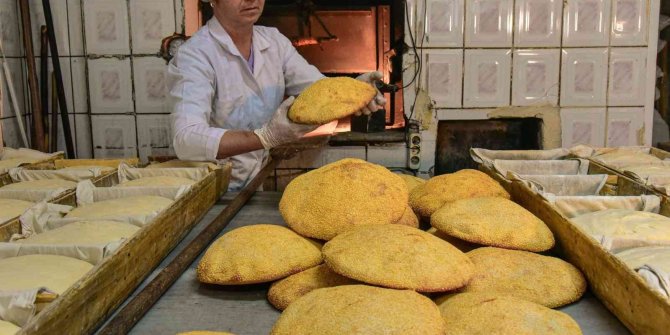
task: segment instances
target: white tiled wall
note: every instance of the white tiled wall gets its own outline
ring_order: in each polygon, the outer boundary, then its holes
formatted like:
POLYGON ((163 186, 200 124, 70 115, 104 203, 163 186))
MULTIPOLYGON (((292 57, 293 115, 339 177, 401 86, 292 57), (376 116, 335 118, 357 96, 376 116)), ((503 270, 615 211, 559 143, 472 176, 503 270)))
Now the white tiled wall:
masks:
MULTIPOLYGON (((169 124, 167 115, 169 111, 165 103, 164 74, 166 62, 157 56, 162 38, 182 29, 183 18, 182 0, 52 0, 51 5, 68 109, 77 156, 81 158, 96 157, 141 156, 144 160, 149 154, 162 155, 174 154, 169 144, 165 146, 164 131, 169 124)), ((16 1, 0 1, 0 38, 19 97, 19 108, 25 113, 29 113, 28 107, 27 79, 24 74, 28 63, 23 54, 23 44, 20 31, 20 13, 16 1)), ((41 0, 29 0, 33 40, 39 77, 40 27, 45 24, 41 0)), ((8 145, 19 145, 18 128, 9 99, 2 99, 4 113, 2 122, 6 129, 3 135, 8 145)), ((64 150, 62 130, 59 134, 59 149, 64 150)), ((49 86, 53 66, 49 60, 49 86)), ((8 97, 5 84, 2 97, 8 97)), ((49 98, 48 110, 54 110, 49 98)))
MULTIPOLYGON (((429 11, 423 11, 423 0, 413 0, 416 8, 410 21, 414 24, 412 31, 422 37, 424 45, 416 44, 416 51, 423 56, 420 89, 427 92, 433 104, 436 119, 484 119, 493 107, 550 104, 561 108, 561 133, 564 146, 582 143, 597 145, 632 145, 651 144, 651 127, 653 78, 649 74, 655 62, 659 1, 644 0, 427 0, 429 11), (457 64, 461 53, 464 59, 462 69, 457 64), (462 75, 462 87, 452 85, 459 82, 458 74, 462 75)), ((424 147, 421 171, 434 165, 434 149, 424 147)), ((405 108, 409 113, 416 91, 416 86, 405 90, 405 108)), ((436 129, 422 132, 425 146, 436 139, 436 129)), ((412 57, 406 55, 404 80, 411 79, 412 57)))

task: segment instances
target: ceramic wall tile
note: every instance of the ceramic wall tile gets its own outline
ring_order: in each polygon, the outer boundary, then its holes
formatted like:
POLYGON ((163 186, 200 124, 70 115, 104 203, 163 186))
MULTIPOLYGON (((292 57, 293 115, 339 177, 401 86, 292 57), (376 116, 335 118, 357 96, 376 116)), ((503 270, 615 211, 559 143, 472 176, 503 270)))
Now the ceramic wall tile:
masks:
POLYGON ((172 145, 171 124, 169 115, 137 115, 138 142, 139 154, 142 162, 148 162, 148 156, 166 156, 175 154, 172 145))
POLYGON ((426 6, 424 8, 424 1, 419 1, 418 12, 423 18, 426 25, 425 30, 425 47, 463 47, 463 29, 464 5, 464 0, 429 0, 425 2, 426 6))
POLYGON ((513 25, 513 10, 514 8, 512 0, 468 0, 466 6, 465 33, 465 47, 512 47, 513 25))
POLYGON ((514 52, 514 59, 512 87, 512 104, 516 106, 527 106, 543 102, 547 102, 553 105, 557 105, 558 101, 560 57, 560 49, 521 49, 514 52))
POLYGON ((606 102, 607 72, 608 49, 592 48, 585 48, 581 49, 563 49, 561 76, 561 92, 560 105, 572 107, 579 106, 605 106, 606 102))
POLYGON ((638 108, 609 108, 607 112, 607 141, 606 145, 609 147, 624 146, 632 146, 643 145, 640 134, 644 127, 643 125, 644 115, 644 108, 640 107, 638 108))
POLYGON ((489 114, 495 109, 473 108, 466 109, 440 109, 436 110, 436 116, 437 120, 441 121, 448 120, 485 120, 489 118, 489 114))
POLYGON ((135 0, 130 2, 131 23, 132 37, 132 50, 133 54, 157 54, 160 50, 161 42, 163 38, 171 35, 175 32, 175 21, 174 4, 172 0, 135 0))
POLYGON ((507 106, 510 102, 510 92, 511 50, 465 50, 464 81, 464 92, 463 105, 466 107, 490 107, 507 106))
POLYGON ((647 68, 646 66, 647 48, 612 48, 610 52, 609 77, 608 98, 608 105, 613 106, 641 106, 645 104, 645 96, 646 74, 647 68))
POLYGON ((303 150, 298 153, 294 156, 289 159, 282 160, 279 164, 277 168, 288 169, 309 169, 318 168, 326 164, 325 161, 325 152, 329 149, 325 148, 321 148, 319 149, 311 149, 303 150))
MULTIPOLYGON (((8 58, 6 60, 10 75, 13 82, 14 88, 17 98, 18 107, 22 114, 27 114, 27 107, 24 94, 26 91, 25 87, 26 87, 23 74, 23 64, 24 60, 17 58, 8 58)), ((12 101, 7 83, 1 61, 0 62, 0 80, 3 82, 0 84, 3 108, 3 117, 9 117, 17 115, 12 101)))
POLYGON ((0 1, 0 39, 6 57, 18 57, 23 56, 23 47, 20 30, 20 24, 18 6, 17 7, 18 1, 0 1))
POLYGON ((605 146, 605 132, 606 112, 606 108, 562 108, 561 112, 562 143, 563 147, 569 148, 579 144, 590 145, 600 147, 605 146))
POLYGON ((424 52, 424 61, 423 63, 426 68, 423 87, 427 89, 429 95, 436 103, 435 107, 462 107, 462 102, 463 54, 462 50, 429 49, 424 52))
POLYGON ((77 154, 77 158, 93 158, 93 148, 92 144, 93 142, 91 134, 91 116, 87 114, 77 114, 73 116, 75 117, 76 141, 77 145, 76 150, 77 154))
POLYGON ((89 113, 88 98, 89 94, 88 93, 86 67, 86 58, 82 57, 71 57, 70 60, 72 80, 73 109, 74 113, 89 113))
MULTIPOLYGON (((70 49, 69 34, 67 1, 61 1, 51 1, 51 6, 52 17, 59 56, 70 56, 70 49)), ((40 55, 41 43, 41 26, 46 25, 44 15, 43 8, 41 0, 30 0, 29 2, 31 17, 31 28, 32 32, 33 48, 36 55, 40 55)))
POLYGON ((81 0, 67 0, 67 11, 68 9, 67 17, 68 21, 70 56, 84 56, 85 54, 84 46, 82 14, 81 0))
POLYGON ((586 46, 607 46, 609 42, 610 31, 611 0, 566 0, 564 14, 563 25, 564 29, 563 38, 563 46, 581 47, 586 46))
POLYGON ((366 160, 366 148, 363 146, 340 146, 336 147, 329 147, 324 149, 325 153, 324 163, 327 164, 346 158, 355 158, 359 159, 366 160))
POLYGON ((154 57, 135 57, 133 60, 133 66, 135 86, 135 91, 136 107, 137 113, 170 113, 169 106, 167 105, 165 75, 167 65, 162 58, 154 57))
POLYGON ((91 115, 92 129, 92 134, 94 149, 94 158, 112 158, 137 157, 136 123, 134 115, 91 115))
POLYGON ((367 161, 376 164, 388 167, 404 168, 407 164, 407 146, 404 144, 389 144, 391 145, 379 146, 369 146, 367 150, 367 161))
POLYGON ((515 20, 516 24, 514 43, 516 47, 559 47, 561 43, 561 35, 563 4, 563 0, 516 0, 516 16, 515 20))
POLYGON ((92 59, 88 61, 89 75, 89 84, 91 103, 91 113, 124 113, 133 112, 132 95, 132 88, 130 72, 130 59, 125 59, 121 60, 114 58, 108 59, 92 59))
POLYGON ((88 54, 121 54, 125 55, 130 54, 129 27, 127 1, 93 0, 85 0, 83 3, 84 9, 86 50, 88 54))
POLYGON ((648 19, 647 15, 648 7, 647 0, 613 0, 613 5, 611 31, 611 45, 616 46, 643 46, 647 44, 647 29, 648 19))

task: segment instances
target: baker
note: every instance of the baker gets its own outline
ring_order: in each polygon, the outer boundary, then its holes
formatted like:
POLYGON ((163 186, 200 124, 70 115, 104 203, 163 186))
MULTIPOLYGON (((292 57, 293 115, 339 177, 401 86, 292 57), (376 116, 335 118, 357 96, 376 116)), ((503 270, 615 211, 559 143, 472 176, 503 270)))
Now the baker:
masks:
MULTIPOLYGON (((230 191, 242 189, 259 172, 270 148, 298 140, 316 127, 291 123, 287 117, 287 112, 296 96, 308 86, 324 76, 298 53, 289 40, 276 29, 255 25, 263 10, 265 0, 210 0, 215 15, 180 48, 168 66, 168 86, 172 111, 173 147, 180 160, 206 161, 229 160, 233 166, 230 191)), ((386 102, 382 94, 378 94, 358 114, 369 114, 382 108, 386 102)), ((361 75, 356 79, 373 84, 382 77, 378 71, 361 75)))

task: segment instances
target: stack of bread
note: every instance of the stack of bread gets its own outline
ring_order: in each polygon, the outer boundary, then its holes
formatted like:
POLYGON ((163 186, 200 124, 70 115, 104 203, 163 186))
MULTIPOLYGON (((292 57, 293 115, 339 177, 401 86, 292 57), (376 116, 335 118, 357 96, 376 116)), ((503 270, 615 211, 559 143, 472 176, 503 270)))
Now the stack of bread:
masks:
POLYGON ((233 285, 273 282, 268 293, 270 304, 283 311, 271 334, 541 334, 582 334, 577 323, 564 313, 551 309, 577 301, 586 290, 586 280, 575 267, 560 259, 538 254, 554 247, 554 236, 542 221, 509 199, 510 195, 496 182, 481 172, 470 170, 435 177, 425 182, 404 179, 382 167, 356 159, 344 159, 297 177, 287 187, 278 206, 288 228, 277 225, 259 224, 235 229, 223 235, 208 249, 197 268, 198 280, 208 284, 233 285), (428 232, 419 229, 417 215, 434 227, 428 232))

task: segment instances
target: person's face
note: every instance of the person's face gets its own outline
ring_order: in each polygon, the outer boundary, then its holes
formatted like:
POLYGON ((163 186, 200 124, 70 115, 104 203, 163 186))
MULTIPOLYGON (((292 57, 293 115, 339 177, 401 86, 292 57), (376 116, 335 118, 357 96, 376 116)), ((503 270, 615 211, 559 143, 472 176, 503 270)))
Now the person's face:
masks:
POLYGON ((252 25, 256 23, 260 16, 263 10, 265 0, 211 0, 214 4, 214 8, 213 8, 215 16, 219 19, 235 25, 252 25))

